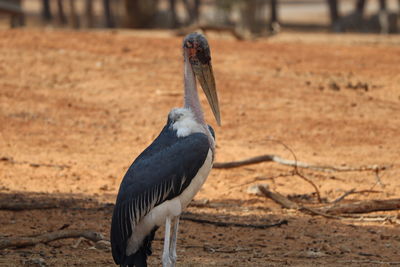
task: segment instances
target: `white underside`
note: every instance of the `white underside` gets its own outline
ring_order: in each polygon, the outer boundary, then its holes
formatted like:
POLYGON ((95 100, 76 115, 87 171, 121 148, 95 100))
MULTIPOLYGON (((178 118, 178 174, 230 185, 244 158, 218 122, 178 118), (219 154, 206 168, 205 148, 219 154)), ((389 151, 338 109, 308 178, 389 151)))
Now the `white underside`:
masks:
POLYGON ((172 217, 179 216, 203 185, 211 170, 213 158, 211 149, 209 149, 205 162, 191 182, 189 186, 178 196, 173 199, 166 201, 152 209, 147 215, 143 217, 133 229, 132 234, 127 244, 126 253, 128 255, 135 253, 141 245, 144 239, 151 231, 154 227, 163 225, 167 217, 172 217))

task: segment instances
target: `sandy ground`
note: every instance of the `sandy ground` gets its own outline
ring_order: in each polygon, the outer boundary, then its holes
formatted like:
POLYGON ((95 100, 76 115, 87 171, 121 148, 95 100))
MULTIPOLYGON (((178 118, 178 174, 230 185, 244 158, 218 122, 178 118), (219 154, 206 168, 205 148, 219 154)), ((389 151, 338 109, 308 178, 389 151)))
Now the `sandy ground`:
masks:
MULTIPOLYGON (((182 104, 182 74, 181 39, 166 32, 115 31, 111 32, 79 32, 43 30, 4 30, 0 34, 0 202, 41 199, 45 201, 74 199, 77 206, 15 212, 0 210, 0 237, 27 236, 61 229, 91 229, 102 232, 108 240, 112 207, 121 179, 131 162, 160 132, 170 109, 182 104)), ((271 140, 280 140, 294 151, 298 160, 315 164, 344 166, 387 165, 393 166, 379 174, 384 186, 377 185, 374 172, 324 173, 301 169, 318 187, 325 202, 334 200, 350 189, 374 191, 369 193, 349 195, 343 202, 370 199, 400 198, 400 90, 400 38, 395 36, 306 34, 283 34, 269 39, 241 42, 220 36, 209 36, 222 113, 222 127, 217 127, 203 94, 201 98, 208 120, 216 130, 218 146, 216 160, 220 162, 241 159, 267 153, 292 159, 290 152, 279 143, 271 140)), ((335 220, 284 209, 266 198, 248 193, 248 186, 265 182, 269 187, 306 205, 317 205, 314 189, 300 177, 290 175, 292 168, 272 163, 263 163, 230 170, 214 169, 206 183, 195 199, 197 203, 208 200, 208 205, 188 207, 199 218, 231 222, 267 224, 286 219, 289 224, 264 230, 234 227, 222 227, 185 221, 181 222, 178 245, 178 266, 371 266, 400 264, 400 230, 395 220, 377 221, 335 220)), ((25 248, 0 250, 0 266, 113 266, 112 254, 106 249, 94 249, 92 243, 84 241, 74 248, 75 238, 25 248)), ((163 233, 161 228, 155 237, 153 256, 148 260, 151 266, 159 266, 163 233)), ((379 212, 371 215, 396 216, 398 212, 379 212)))

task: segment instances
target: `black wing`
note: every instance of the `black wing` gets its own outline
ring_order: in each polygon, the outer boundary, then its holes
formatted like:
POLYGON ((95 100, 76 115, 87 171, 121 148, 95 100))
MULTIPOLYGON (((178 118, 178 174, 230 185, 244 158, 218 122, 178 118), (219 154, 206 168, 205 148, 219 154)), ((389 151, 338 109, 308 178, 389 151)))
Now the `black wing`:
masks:
POLYGON ((163 202, 179 195, 190 183, 200 168, 204 163, 210 148, 208 138, 205 134, 199 133, 195 133, 183 138, 176 137, 176 133, 167 126, 162 131, 155 141, 135 160, 126 173, 121 184, 113 214, 111 230, 111 239, 113 256, 116 263, 118 264, 124 261, 127 242, 132 233, 131 225, 135 224, 149 212, 153 208, 163 202))

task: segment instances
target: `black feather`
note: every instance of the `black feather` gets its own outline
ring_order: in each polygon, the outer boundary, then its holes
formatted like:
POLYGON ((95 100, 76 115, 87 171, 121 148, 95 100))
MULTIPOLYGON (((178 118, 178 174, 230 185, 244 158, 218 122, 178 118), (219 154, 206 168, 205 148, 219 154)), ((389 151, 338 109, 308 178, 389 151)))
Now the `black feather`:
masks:
POLYGON ((208 128, 214 140, 215 140, 215 132, 213 128, 209 125, 208 124, 208 128))
POLYGON ((152 253, 152 249, 151 244, 154 238, 156 230, 159 228, 155 227, 148 236, 144 239, 143 244, 136 253, 130 255, 125 257, 124 262, 120 263, 121 266, 136 267, 147 267, 147 257, 151 255, 152 253))

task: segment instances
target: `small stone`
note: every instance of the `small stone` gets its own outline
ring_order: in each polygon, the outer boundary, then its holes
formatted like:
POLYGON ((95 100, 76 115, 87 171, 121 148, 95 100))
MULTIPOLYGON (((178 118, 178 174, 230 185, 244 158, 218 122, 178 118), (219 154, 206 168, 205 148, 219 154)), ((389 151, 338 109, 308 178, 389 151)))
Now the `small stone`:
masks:
POLYGON ((42 258, 34 258, 26 260, 22 261, 23 265, 32 266, 36 266, 43 267, 47 266, 47 265, 44 259, 42 258))
POLYGON ((259 189, 259 186, 261 186, 267 189, 269 188, 269 185, 267 184, 254 184, 256 185, 252 185, 247 188, 247 192, 248 194, 252 194, 261 196, 263 195, 259 189))
POLYGON ((340 90, 340 86, 335 82, 334 81, 329 84, 329 88, 335 91, 339 91, 340 90))

